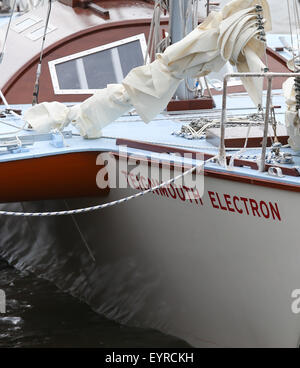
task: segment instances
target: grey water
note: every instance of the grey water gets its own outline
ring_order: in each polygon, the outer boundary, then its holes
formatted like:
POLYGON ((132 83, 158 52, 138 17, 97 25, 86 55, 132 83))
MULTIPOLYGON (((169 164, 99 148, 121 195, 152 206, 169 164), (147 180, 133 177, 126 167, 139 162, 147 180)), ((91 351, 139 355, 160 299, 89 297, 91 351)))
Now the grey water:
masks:
POLYGON ((94 312, 86 304, 63 292, 49 282, 39 278, 28 272, 20 272, 0 258, 0 289, 5 290, 7 302, 6 313, 0 315, 0 348, 63 348, 67 347, 90 348, 179 348, 189 347, 186 343, 170 336, 165 335, 157 331, 124 326, 109 320, 94 312))

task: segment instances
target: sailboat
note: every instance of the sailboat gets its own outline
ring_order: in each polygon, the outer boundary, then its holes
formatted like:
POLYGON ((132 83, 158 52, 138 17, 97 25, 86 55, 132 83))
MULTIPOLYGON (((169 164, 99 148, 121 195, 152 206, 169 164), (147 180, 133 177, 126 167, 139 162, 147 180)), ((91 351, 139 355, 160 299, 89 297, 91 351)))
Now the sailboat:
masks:
POLYGON ((182 7, 170 6, 176 2, 158 1, 153 15, 153 4, 147 1, 122 3, 122 11, 110 1, 102 1, 100 5, 74 11, 75 2, 52 3, 53 21, 43 23, 42 8, 27 13, 12 23, 5 52, 17 52, 21 42, 25 47, 23 58, 12 63, 3 58, 1 79, 4 107, 1 143, 1 235, 0 255, 19 268, 28 270, 55 283, 60 288, 83 300, 99 313, 126 324, 153 328, 180 337, 194 346, 227 347, 297 347, 299 342, 300 322, 295 307, 300 273, 299 267, 300 253, 297 240, 297 197, 300 186, 298 146, 297 89, 291 81, 285 82, 283 97, 281 84, 289 77, 298 78, 296 54, 285 47, 277 36, 270 37, 272 48, 265 47, 266 32, 271 26, 267 1, 234 1, 218 12, 214 11, 180 42, 172 43, 177 36, 164 28, 169 21, 161 15, 169 13, 172 22, 186 13, 186 31, 189 23, 188 14, 197 14, 195 1, 178 1, 182 7), (214 100, 215 108, 198 110, 162 111, 172 97, 175 102, 182 99, 214 100), (222 91, 218 91, 215 78, 210 78, 209 71, 222 69, 228 60, 239 69, 225 76, 222 91), (112 71, 112 79, 101 91, 98 84, 112 71), (39 87, 34 89, 35 106, 10 104, 31 103, 35 76, 39 87), (41 54, 44 58, 43 74, 35 73, 41 54), (55 24, 57 16, 71 21, 69 26, 55 24), (147 43, 144 33, 148 28, 156 44, 147 43), (144 65, 145 58, 150 60, 158 46, 160 52, 155 60, 144 65), (46 41, 43 53, 39 52, 38 39, 46 41), (292 55, 293 61, 294 73, 285 65, 292 55), (163 42, 158 38, 161 33, 168 38, 163 42), (241 76, 247 91, 237 80, 241 76))

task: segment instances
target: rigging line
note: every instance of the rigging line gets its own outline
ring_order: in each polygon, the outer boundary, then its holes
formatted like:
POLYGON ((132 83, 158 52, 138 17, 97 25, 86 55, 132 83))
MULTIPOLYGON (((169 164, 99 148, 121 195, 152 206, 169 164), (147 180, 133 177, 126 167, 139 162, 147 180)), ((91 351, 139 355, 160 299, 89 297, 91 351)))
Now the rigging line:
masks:
POLYGON ((232 169, 234 165, 234 162, 238 155, 240 155, 244 153, 247 149, 248 142, 251 128, 252 128, 252 123, 250 123, 248 127, 246 136, 244 144, 244 147, 239 151, 232 155, 229 164, 229 168, 232 169))
POLYGON ((159 6, 159 11, 160 13, 161 1, 162 0, 156 0, 155 3, 154 9, 150 26, 150 28, 148 40, 146 53, 144 61, 144 65, 146 65, 148 62, 148 58, 150 63, 151 62, 153 51, 155 39, 154 41, 155 34, 154 36, 156 25, 156 10, 159 6))
POLYGON ((193 26, 192 24, 193 31, 196 28, 198 24, 197 24, 198 8, 198 0, 193 0, 192 9, 193 9, 192 11, 193 17, 192 22, 193 20, 193 26))
POLYGON ((185 34, 186 26, 186 14, 185 10, 184 3, 185 2, 181 1, 179 9, 180 13, 180 16, 183 21, 183 24, 181 25, 183 34, 185 34))
MULTIPOLYGON (((11 27, 11 23, 13 18, 13 15, 15 11, 17 0, 14 0, 14 2, 11 11, 9 21, 7 26, 4 40, 2 50, 0 53, 0 63, 1 65, 4 57, 7 41, 9 33, 11 27)), ((12 110, 11 108, 4 96, 1 90, 0 91, 0 96, 3 102, 8 109, 12 110)), ((20 118, 20 116, 13 111, 12 112, 12 114, 16 117, 20 118)))
POLYGON ((155 7, 153 16, 154 21, 153 25, 152 36, 151 46, 150 53, 150 63, 153 59, 153 56, 155 60, 157 44, 157 35, 158 31, 157 31, 160 26, 160 16, 161 4, 161 0, 159 0, 156 7, 155 7), (159 16, 159 21, 158 19, 159 16), (153 54, 154 52, 154 56, 153 54))
POLYGON ((145 66, 148 62, 148 59, 150 56, 149 52, 151 47, 152 50, 152 37, 154 22, 154 13, 151 21, 151 22, 149 34, 148 39, 147 47, 145 56, 144 60, 144 64, 145 66))
POLYGON ((22 117, 15 112, 13 110, 6 99, 1 89, 0 90, 0 97, 2 100, 7 109, 10 110, 11 114, 17 118, 22 120, 22 117))
MULTIPOLYGON (((198 14, 198 6, 196 8, 196 3, 198 4, 198 0, 190 0, 188 3, 186 8, 185 9, 185 4, 183 1, 181 7, 182 19, 184 19, 184 22, 183 37, 186 37, 189 32, 189 28, 190 24, 192 26, 192 30, 194 30, 198 24, 198 16, 197 19, 197 24, 195 25, 196 21, 196 17, 195 14, 197 10, 197 16, 198 14)), ((185 78, 185 86, 187 90, 191 93, 194 93, 196 97, 197 95, 197 86, 193 87, 190 87, 189 83, 189 79, 193 81, 197 79, 199 84, 199 79, 197 78, 185 78)))
POLYGON ((297 45, 298 55, 299 53, 300 44, 299 41, 299 26, 297 16, 297 5, 295 1, 296 0, 294 0, 292 4, 293 4, 294 21, 295 25, 295 32, 297 41, 297 45))
POLYGON ((2 92, 1 88, 0 90, 0 96, 3 102, 6 107, 6 108, 10 108, 10 107, 3 93, 2 92))
POLYGON ((207 13, 207 17, 209 15, 210 11, 210 0, 207 0, 206 3, 207 13))
POLYGON ((155 13, 156 21, 156 26, 154 30, 154 34, 155 46, 154 50, 155 54, 155 56, 158 51, 158 47, 161 39, 160 33, 161 33, 160 23, 161 15, 162 6, 162 2, 160 0, 160 5, 156 10, 156 15, 155 13))
MULTIPOLYGON (((16 134, 23 130, 32 130, 27 128, 26 129, 27 124, 25 121, 22 127, 20 127, 15 125, 11 123, 5 122, 1 120, 0 119, 0 123, 12 126, 18 129, 15 131, 0 133, 0 135, 16 134)), ((0 90, 0 97, 2 100, 7 109, 9 110, 12 115, 20 120, 22 120, 22 117, 20 116, 15 112, 13 110, 8 103, 1 89, 0 90)))
POLYGON ((190 22, 192 22, 191 17, 193 17, 193 2, 190 0, 190 1, 187 6, 185 13, 185 23, 184 34, 184 38, 189 33, 189 29, 188 29, 190 25, 190 22))
POLYGON ((32 105, 36 105, 38 103, 39 87, 40 77, 42 68, 42 64, 44 48, 46 37, 47 32, 48 28, 52 5, 52 0, 48 0, 48 5, 47 16, 45 24, 44 34, 43 36, 41 49, 39 62, 37 68, 36 75, 36 79, 34 88, 33 95, 32 105))
POLYGON ((6 29, 6 32, 3 45, 2 50, 0 54, 0 64, 1 64, 3 59, 6 46, 9 32, 11 25, 11 24, 17 1, 18 0, 14 0, 13 6, 11 12, 8 25, 6 29))
POLYGON ((295 56, 294 51, 294 47, 293 32, 292 25, 291 12, 289 0, 285 0, 287 1, 287 5, 289 21, 290 32, 291 40, 292 54, 294 58, 295 56))
POLYGON ((300 26, 300 22, 299 11, 298 6, 296 1, 294 1, 295 17, 296 30, 297 34, 298 50, 298 55, 299 57, 300 47, 300 38, 299 34, 300 26))
MULTIPOLYGON (((75 214, 71 214, 71 218, 79 234, 82 241, 88 252, 90 256, 94 263, 95 261, 96 263, 96 259, 85 237, 82 231, 81 230, 77 220, 74 215, 75 214)), ((70 211, 70 208, 66 200, 64 200, 64 203, 68 211, 70 211)))
MULTIPOLYGON (((19 127, 13 124, 6 122, 2 120, 0 120, 0 123, 8 126, 11 126, 17 129, 14 131, 1 132, 0 135, 0 136, 5 135, 5 136, 8 135, 15 135, 20 132, 24 130, 29 130, 24 127, 26 127, 26 123, 23 125, 25 126, 19 127)), ((17 136, 16 137, 17 139, 17 136)))
MULTIPOLYGON (((262 41, 264 44, 264 49, 265 65, 268 72, 269 70, 269 61, 267 51, 267 43, 266 41, 262 41)), ((276 123, 275 112, 274 106, 273 103, 273 97, 271 94, 271 102, 270 106, 271 116, 274 116, 274 124, 276 123), (273 111, 273 115, 272 113, 273 111)), ((262 0, 259 0, 258 2, 258 6, 259 5, 263 8, 262 0)), ((258 109, 259 111, 262 107, 262 100, 260 105, 258 105, 258 109)), ((264 13, 262 13, 263 15, 264 17, 264 13)), ((263 114, 263 110, 262 108, 262 112, 263 114)), ((262 89, 263 91, 263 86, 262 89)))

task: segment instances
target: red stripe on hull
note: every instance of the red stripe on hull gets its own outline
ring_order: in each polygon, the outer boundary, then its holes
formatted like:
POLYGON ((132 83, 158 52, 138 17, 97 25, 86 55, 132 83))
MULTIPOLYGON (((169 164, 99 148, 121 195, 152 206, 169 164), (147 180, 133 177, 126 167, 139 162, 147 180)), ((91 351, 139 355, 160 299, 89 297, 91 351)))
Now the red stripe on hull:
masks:
POLYGON ((96 184, 96 178, 97 172, 101 169, 101 165, 96 165, 96 159, 99 153, 97 152, 86 152, 82 153, 74 153, 7 162, 1 163, 0 168, 0 203, 36 200, 40 200, 79 197, 103 196, 108 194, 109 189, 99 189, 96 184))

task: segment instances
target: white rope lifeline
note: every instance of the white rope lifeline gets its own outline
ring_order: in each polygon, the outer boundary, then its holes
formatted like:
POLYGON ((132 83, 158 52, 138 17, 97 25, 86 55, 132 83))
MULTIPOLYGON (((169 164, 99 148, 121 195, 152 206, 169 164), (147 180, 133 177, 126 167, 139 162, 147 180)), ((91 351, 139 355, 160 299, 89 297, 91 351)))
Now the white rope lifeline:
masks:
POLYGON ((210 161, 214 159, 214 157, 208 160, 201 163, 201 165, 197 165, 188 170, 174 178, 167 181, 154 187, 152 187, 146 190, 130 196, 104 204, 78 209, 62 211, 46 212, 22 212, 4 211, 0 211, 0 216, 26 217, 44 217, 63 216, 81 214, 98 211, 104 209, 118 205, 143 196, 147 194, 155 191, 163 187, 171 184, 185 176, 186 176, 192 173, 206 162, 210 161))

